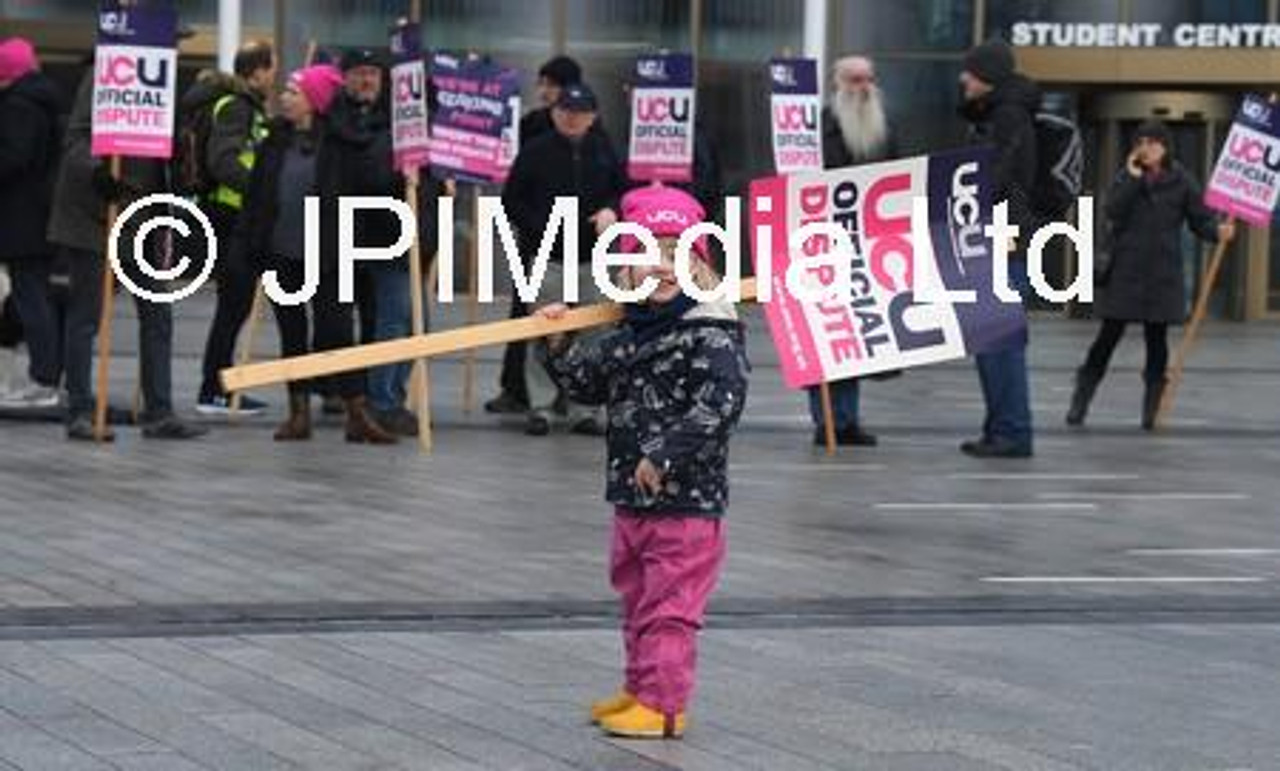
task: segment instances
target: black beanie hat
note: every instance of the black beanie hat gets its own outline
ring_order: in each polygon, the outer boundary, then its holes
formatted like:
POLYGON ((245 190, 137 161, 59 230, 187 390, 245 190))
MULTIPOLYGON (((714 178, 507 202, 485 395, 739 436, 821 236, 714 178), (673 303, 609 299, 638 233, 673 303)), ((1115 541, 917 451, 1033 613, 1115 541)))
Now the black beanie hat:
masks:
POLYGON ((998 38, 994 38, 971 49, 964 57, 963 66, 964 70, 976 76, 983 81, 991 85, 999 85, 1013 76, 1016 68, 1013 50, 1006 42, 998 38))
POLYGON ((538 76, 545 78, 561 88, 580 83, 582 79, 582 71, 578 63, 568 56, 556 56, 542 65, 538 72, 538 76))
POLYGON ((1170 132, 1165 123, 1151 118, 1142 122, 1133 133, 1133 140, 1135 143, 1142 138, 1148 138, 1159 142, 1163 144, 1168 151, 1172 145, 1170 132))

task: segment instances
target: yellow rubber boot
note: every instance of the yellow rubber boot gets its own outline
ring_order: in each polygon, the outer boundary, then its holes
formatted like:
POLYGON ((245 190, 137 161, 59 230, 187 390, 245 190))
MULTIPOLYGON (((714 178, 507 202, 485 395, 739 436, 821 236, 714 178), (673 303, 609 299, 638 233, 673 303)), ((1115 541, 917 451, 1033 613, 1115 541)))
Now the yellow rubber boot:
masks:
POLYGON ((617 713, 629 708, 636 703, 635 697, 624 689, 621 689, 606 699, 593 702, 590 706, 590 718, 593 725, 598 724, 606 716, 617 713))
POLYGON ((637 702, 622 711, 602 717, 599 722, 600 727, 608 734, 616 737, 646 739, 679 738, 683 735, 686 724, 685 714, 681 713, 669 720, 660 712, 651 709, 637 702))

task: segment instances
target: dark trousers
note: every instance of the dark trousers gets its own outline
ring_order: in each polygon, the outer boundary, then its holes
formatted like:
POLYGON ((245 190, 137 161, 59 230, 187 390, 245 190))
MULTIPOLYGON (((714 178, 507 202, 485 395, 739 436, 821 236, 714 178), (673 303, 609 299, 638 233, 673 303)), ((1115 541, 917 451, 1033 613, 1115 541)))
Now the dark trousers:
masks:
POLYGON ((41 257, 14 260, 8 264, 12 285, 12 300, 22 327, 29 358, 29 379, 36 384, 49 387, 57 387, 61 380, 63 355, 58 318, 51 299, 49 259, 41 257))
MULTIPOLYGON (((339 303, 337 298, 338 282, 336 273, 323 273, 320 279, 318 289, 309 303, 290 306, 272 303, 280 332, 282 357, 303 355, 309 353, 353 346, 354 305, 339 303)), ((288 387, 291 395, 306 394, 313 390, 321 393, 350 398, 364 395, 366 373, 362 370, 330 376, 319 381, 290 381, 288 387)), ((302 261, 281 261, 275 266, 281 286, 290 290, 304 283, 304 266, 302 261)))
MULTIPOLYGON (((500 377, 500 387, 503 392, 520 401, 527 403, 530 399, 525 374, 525 364, 527 353, 525 341, 516 341, 508 344, 505 349, 500 377)), ((513 320, 529 316, 528 307, 517 296, 513 294, 509 318, 513 320)))
MULTIPOLYGON (((1110 360, 1124 333, 1128 322, 1115 320, 1104 320, 1097 337, 1090 348, 1083 370, 1094 379, 1100 381, 1106 373, 1110 360)), ((1164 381, 1169 355, 1167 337, 1169 324, 1149 322, 1144 324, 1144 332, 1147 358, 1144 373, 1144 381, 1150 385, 1164 381)))
MULTIPOLYGON (((70 283, 65 346, 67 387, 69 399, 68 412, 70 418, 91 414, 95 406, 92 362, 102 305, 102 283, 105 260, 102 254, 68 248, 70 283)), ((141 385, 145 408, 142 422, 157 420, 172 414, 171 373, 172 311, 170 304, 157 303, 134 297, 139 324, 139 354, 141 385)), ((135 282, 153 292, 161 288, 140 274, 132 276, 135 282)), ((127 256, 122 254, 122 263, 126 264, 127 256)))
POLYGON ((202 367, 203 376, 200 394, 200 399, 208 399, 223 393, 218 377, 220 370, 232 366, 235 346, 241 329, 250 314, 260 272, 251 266, 245 256, 237 254, 230 248, 236 220, 235 212, 211 206, 209 213, 218 241, 218 251, 215 275, 217 282, 217 297, 215 311, 205 346, 202 367))

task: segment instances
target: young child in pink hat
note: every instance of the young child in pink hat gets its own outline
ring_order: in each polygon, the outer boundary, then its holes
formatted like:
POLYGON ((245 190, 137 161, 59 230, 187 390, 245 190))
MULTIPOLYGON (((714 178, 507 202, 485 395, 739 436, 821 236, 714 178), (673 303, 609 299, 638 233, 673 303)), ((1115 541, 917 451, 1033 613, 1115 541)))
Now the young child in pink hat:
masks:
MULTIPOLYGON (((662 254, 658 265, 624 268, 616 279, 620 287, 640 287, 649 278, 654 287, 646 302, 626 305, 624 321, 615 332, 554 350, 547 367, 573 400, 608 406, 607 498, 615 511, 611 551, 611 583, 620 596, 626 665, 623 684, 615 695, 591 705, 591 719, 610 735, 634 738, 679 738, 683 733, 695 676, 697 635, 725 555, 724 517, 728 499, 728 441, 745 405, 748 369, 742 327, 730 302, 699 303, 683 292, 676 279, 673 259, 679 233, 705 219, 701 205, 687 193, 662 186, 637 189, 622 199, 623 219, 649 227, 662 254)), ((719 282, 708 262, 705 238, 694 242, 691 274, 701 289, 714 289, 719 282)), ((548 318, 562 317, 566 306, 556 304, 537 313, 548 318)), ((635 239, 623 239, 631 250, 640 250, 635 239)))

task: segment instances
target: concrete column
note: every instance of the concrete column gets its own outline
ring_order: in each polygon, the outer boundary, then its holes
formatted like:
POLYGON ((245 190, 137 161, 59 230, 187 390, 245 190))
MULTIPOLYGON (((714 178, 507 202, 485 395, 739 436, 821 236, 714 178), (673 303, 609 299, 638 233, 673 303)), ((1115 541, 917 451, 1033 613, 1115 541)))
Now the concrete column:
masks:
POLYGON ((242 0, 219 0, 219 6, 217 29, 218 68, 226 72, 232 71, 235 54, 240 45, 242 28, 242 0))
POLYGON ((820 91, 825 97, 828 78, 827 73, 828 61, 827 52, 828 28, 830 13, 829 0, 804 0, 803 35, 803 55, 807 58, 817 59, 820 91))

